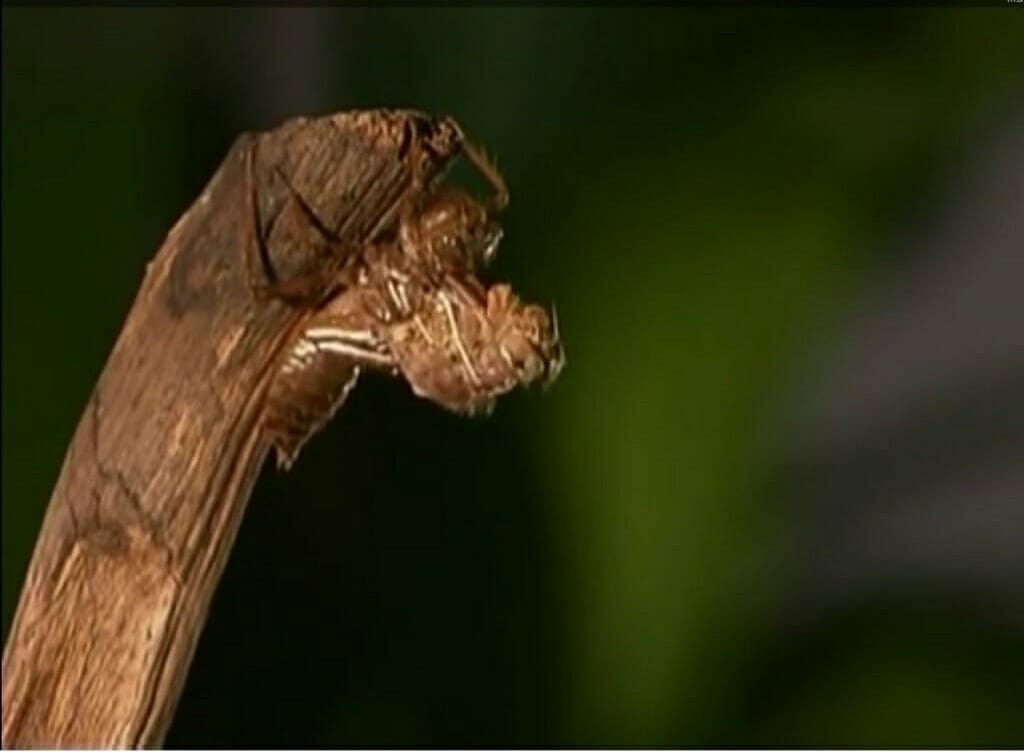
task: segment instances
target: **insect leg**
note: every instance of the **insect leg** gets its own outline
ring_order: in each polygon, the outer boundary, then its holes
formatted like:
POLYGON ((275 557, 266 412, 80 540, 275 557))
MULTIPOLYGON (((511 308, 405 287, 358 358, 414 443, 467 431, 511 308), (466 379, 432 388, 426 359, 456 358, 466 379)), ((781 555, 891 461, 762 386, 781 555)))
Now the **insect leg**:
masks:
POLYGON ((400 226, 404 228, 409 226, 419 206, 425 186, 423 178, 423 157, 422 146, 414 123, 410 122, 406 125, 409 130, 406 136, 408 145, 405 155, 405 161, 410 173, 410 184, 403 197, 399 215, 400 226))
POLYGON ((322 221, 301 195, 292 185, 280 168, 274 169, 288 190, 289 196, 288 208, 290 221, 294 224, 302 227, 305 232, 311 226, 319 235, 317 244, 321 247, 329 248, 340 244, 340 239, 335 232, 329 229, 322 221))
POLYGON ((258 204, 257 188, 254 173, 254 165, 257 154, 258 139, 254 139, 246 152, 245 163, 245 174, 247 205, 251 220, 247 225, 248 229, 244 252, 248 286, 256 299, 265 299, 272 296, 273 287, 277 280, 263 235, 258 204))
MULTIPOLYGON (((344 275, 340 272, 344 260, 351 255, 339 252, 330 254, 330 260, 316 271, 287 279, 279 279, 273 265, 262 229, 254 167, 257 156, 258 141, 254 141, 248 150, 246 157, 246 189, 251 219, 245 253, 246 268, 249 287, 256 298, 263 300, 274 297, 296 306, 320 304, 344 286, 344 275)), ((326 250, 335 250, 339 244, 339 238, 326 227, 279 169, 275 168, 289 192, 288 214, 292 222, 306 229, 311 226, 321 235, 315 245, 326 250)))
POLYGON ((488 213, 494 213, 502 211, 509 203, 509 194, 506 184, 493 159, 489 158, 482 148, 477 146, 468 140, 464 140, 462 144, 462 152, 484 177, 491 187, 493 193, 488 202, 488 213))
POLYGON ((481 380, 470 357, 455 315, 452 304, 446 292, 442 290, 439 294, 439 301, 445 313, 449 326, 450 335, 465 369, 468 379, 476 387, 481 386, 481 380))

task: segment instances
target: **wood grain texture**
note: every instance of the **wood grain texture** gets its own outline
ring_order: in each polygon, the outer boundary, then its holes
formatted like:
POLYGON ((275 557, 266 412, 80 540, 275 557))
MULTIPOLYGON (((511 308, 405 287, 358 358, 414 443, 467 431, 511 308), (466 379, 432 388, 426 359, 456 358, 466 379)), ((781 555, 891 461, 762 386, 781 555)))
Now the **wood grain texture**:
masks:
POLYGON ((406 161, 410 138, 421 141, 425 176, 438 174, 459 151, 463 138, 455 122, 404 111, 373 111, 291 121, 269 133, 240 137, 200 197, 173 228, 147 270, 139 292, 72 439, 41 529, 3 656, 3 743, 5 747, 159 747, 171 720, 210 603, 267 448, 257 429, 268 372, 300 313, 277 301, 257 302, 249 291, 244 258, 253 219, 247 204, 246 160, 252 144, 259 144, 254 172, 261 217, 275 266, 285 276, 315 269, 326 257, 286 223, 275 221, 287 198, 286 180, 345 242, 357 246, 393 223, 410 177, 406 161))

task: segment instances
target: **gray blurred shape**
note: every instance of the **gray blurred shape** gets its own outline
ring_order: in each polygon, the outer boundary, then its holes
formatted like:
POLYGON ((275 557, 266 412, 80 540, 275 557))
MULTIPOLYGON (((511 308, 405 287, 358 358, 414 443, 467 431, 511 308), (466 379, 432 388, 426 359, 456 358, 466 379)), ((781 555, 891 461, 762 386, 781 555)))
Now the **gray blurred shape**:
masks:
POLYGON ((798 398, 805 407, 790 434, 786 490, 797 535, 787 613, 799 621, 872 598, 933 602, 949 597, 966 600, 1016 623, 1024 618, 1024 107, 1017 106, 990 132, 980 136, 962 164, 948 175, 933 214, 902 243, 898 259, 871 277, 829 346, 819 387, 813 395, 798 398))

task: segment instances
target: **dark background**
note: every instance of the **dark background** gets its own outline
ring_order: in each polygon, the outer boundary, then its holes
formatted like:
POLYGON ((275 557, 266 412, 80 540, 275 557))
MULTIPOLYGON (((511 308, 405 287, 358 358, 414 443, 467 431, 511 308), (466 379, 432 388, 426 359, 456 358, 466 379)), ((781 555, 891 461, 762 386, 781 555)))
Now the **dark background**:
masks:
POLYGON ((287 476, 265 469, 216 597, 168 743, 172 746, 888 745, 1019 745, 1024 742, 1024 143, 1024 13, 1013 7, 984 10, 269 10, 3 10, 3 622, 6 629, 63 452, 150 259, 170 226, 198 194, 239 131, 268 128, 293 115, 390 105, 453 115, 497 156, 513 193, 496 274, 532 299, 557 301, 569 364, 553 390, 510 395, 489 420, 458 420, 388 380, 368 378, 287 476))

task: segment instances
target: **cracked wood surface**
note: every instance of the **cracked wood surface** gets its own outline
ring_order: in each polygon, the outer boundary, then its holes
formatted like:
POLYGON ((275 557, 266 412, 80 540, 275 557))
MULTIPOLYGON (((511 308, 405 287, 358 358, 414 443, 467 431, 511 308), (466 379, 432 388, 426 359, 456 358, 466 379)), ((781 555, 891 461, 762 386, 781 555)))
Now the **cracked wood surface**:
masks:
POLYGON ((3 657, 3 746, 8 747, 159 747, 170 723, 210 603, 267 448, 257 429, 269 369, 300 313, 278 302, 256 302, 249 291, 244 255, 250 238, 252 215, 247 208, 246 158, 253 143, 259 143, 254 173, 260 212, 275 267, 286 276, 310 271, 326 259, 291 224, 274 221, 287 200, 286 180, 345 242, 357 246, 393 223, 410 178, 406 158, 413 137, 423 144, 424 175, 438 174, 461 148, 461 133, 454 122, 405 111, 372 111, 290 121, 272 132, 240 137, 202 194, 173 228, 147 270, 139 292, 72 439, 37 540, 3 657))

